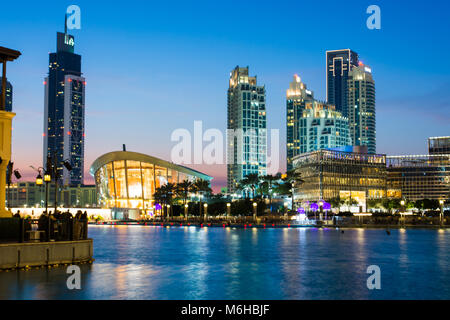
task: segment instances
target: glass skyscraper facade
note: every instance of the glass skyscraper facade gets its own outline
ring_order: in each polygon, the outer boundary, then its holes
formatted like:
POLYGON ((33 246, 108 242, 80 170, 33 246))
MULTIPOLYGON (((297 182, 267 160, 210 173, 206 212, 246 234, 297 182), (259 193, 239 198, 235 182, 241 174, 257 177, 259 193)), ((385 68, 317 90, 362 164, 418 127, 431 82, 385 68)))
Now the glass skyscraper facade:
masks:
POLYGON ((242 68, 238 66, 230 74, 228 94, 227 144, 227 190, 229 194, 236 192, 238 183, 249 174, 258 174, 260 177, 266 175, 267 169, 267 135, 266 108, 265 87, 257 84, 257 77, 249 77, 249 67, 242 68))
POLYGON ((369 66, 363 65, 360 61, 359 66, 352 66, 348 76, 348 100, 348 116, 350 127, 350 133, 353 146, 367 146, 368 153, 376 154, 376 121, 375 98, 375 84, 372 76, 372 72, 369 66))
POLYGON ((326 67, 327 77, 326 81, 327 85, 327 102, 335 106, 337 111, 341 112, 343 116, 348 117, 348 104, 347 100, 348 84, 349 73, 352 66, 358 66, 359 62, 358 54, 350 49, 345 49, 341 50, 332 50, 326 52, 326 67))
POLYGON ((294 80, 290 83, 289 88, 286 92, 286 137, 287 141, 286 145, 287 163, 287 170, 289 171, 293 168, 292 163, 293 158, 300 153, 300 144, 302 144, 304 137, 301 137, 301 132, 299 129, 299 120, 302 116, 306 105, 306 101, 314 101, 314 93, 310 90, 308 90, 306 84, 303 83, 298 75, 294 75, 294 80))
POLYGON ((334 106, 316 101, 306 102, 306 107, 301 118, 299 120, 298 128, 300 132, 301 141, 300 142, 300 154, 303 153, 325 149, 344 147, 348 146, 352 143, 350 141, 348 119, 342 116, 341 113, 334 110, 334 106))
POLYGON ((57 52, 49 54, 49 72, 44 82, 45 86, 45 99, 44 134, 43 164, 45 168, 48 154, 56 159, 60 183, 67 185, 79 185, 83 183, 84 175, 85 108, 85 80, 81 72, 81 56, 74 53, 74 37, 66 33, 57 32, 57 52), (72 171, 63 170, 63 162, 66 160, 70 161, 72 167, 72 171))
MULTIPOLYGON (((6 102, 5 111, 12 112, 13 96, 13 88, 10 82, 8 81, 6 81, 6 99, 5 104, 6 102)), ((0 92, 2 92, 2 77, 0 77, 0 92)))
POLYGON ((375 84, 372 75, 372 71, 370 67, 365 65, 360 61, 357 53, 349 49, 333 50, 326 52, 327 92, 327 102, 331 104, 335 105, 337 111, 341 112, 344 117, 348 118, 350 131, 351 143, 355 146, 367 146, 368 153, 376 154, 376 132, 375 109, 375 84))
POLYGON ((298 75, 295 75, 286 93, 287 121, 287 171, 293 169, 292 162, 295 156, 307 152, 330 148, 342 147, 351 145, 349 134, 349 128, 348 119, 343 117, 341 113, 336 111, 334 106, 315 100, 313 92, 307 89, 307 85, 303 83, 298 75))

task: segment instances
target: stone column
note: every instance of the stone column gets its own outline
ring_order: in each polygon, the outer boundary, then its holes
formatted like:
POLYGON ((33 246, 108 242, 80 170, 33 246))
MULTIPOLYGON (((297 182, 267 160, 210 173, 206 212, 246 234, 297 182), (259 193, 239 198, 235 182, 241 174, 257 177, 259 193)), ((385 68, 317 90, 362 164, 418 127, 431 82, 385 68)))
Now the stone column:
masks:
POLYGON ((12 120, 15 115, 15 113, 0 110, 0 156, 1 160, 0 169, 0 218, 12 217, 12 213, 6 210, 5 206, 6 188, 6 172, 7 166, 11 158, 11 140, 12 124, 12 120))

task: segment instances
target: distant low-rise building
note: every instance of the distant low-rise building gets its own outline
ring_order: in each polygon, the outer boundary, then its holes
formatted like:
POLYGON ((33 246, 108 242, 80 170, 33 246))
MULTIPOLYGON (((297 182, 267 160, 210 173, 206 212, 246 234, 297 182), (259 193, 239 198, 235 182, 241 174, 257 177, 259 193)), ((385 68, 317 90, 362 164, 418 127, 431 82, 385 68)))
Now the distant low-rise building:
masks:
POLYGON ((413 201, 426 199, 435 200, 446 200, 450 198, 450 154, 432 154, 428 155, 415 155, 393 156, 387 157, 387 164, 388 184, 389 188, 401 190, 401 197, 407 200, 413 201))
MULTIPOLYGON (((34 182, 20 182, 9 185, 11 186, 6 189, 7 206, 13 208, 23 207, 26 208, 45 208, 45 198, 46 196, 45 185, 38 185, 34 182)), ((98 207, 97 192, 95 185, 79 185, 77 186, 71 186, 59 187, 56 195, 58 200, 58 207, 71 208, 79 208, 98 207)), ((55 206, 55 184, 51 183, 48 187, 48 207, 51 208, 55 206)))
POLYGON ((450 154, 450 136, 445 136, 441 137, 430 137, 428 140, 429 153, 430 155, 443 154, 450 154))

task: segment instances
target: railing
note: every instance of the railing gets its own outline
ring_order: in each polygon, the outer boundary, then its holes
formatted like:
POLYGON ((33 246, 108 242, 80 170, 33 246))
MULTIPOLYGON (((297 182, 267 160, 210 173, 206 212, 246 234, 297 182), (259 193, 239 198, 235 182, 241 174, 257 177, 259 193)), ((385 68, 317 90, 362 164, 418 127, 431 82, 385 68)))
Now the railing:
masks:
POLYGON ((39 219, 9 218, 4 218, 0 219, 0 242, 15 242, 38 241, 63 241, 86 240, 88 236, 88 221, 85 219, 68 218, 64 219, 56 219, 50 216, 50 222, 46 216, 39 219))

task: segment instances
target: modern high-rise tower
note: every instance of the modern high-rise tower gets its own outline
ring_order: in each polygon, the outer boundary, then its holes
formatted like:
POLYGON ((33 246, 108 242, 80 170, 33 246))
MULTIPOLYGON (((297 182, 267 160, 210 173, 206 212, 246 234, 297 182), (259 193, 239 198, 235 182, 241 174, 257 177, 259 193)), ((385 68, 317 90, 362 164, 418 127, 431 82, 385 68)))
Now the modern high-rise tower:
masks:
MULTIPOLYGON (((8 81, 6 81, 6 96, 5 103, 6 101, 5 111, 12 112, 13 91, 13 88, 10 82, 8 81)), ((2 77, 0 77, 0 93, 2 89, 2 77)))
POLYGON ((44 82, 45 88, 45 100, 43 161, 45 168, 48 155, 56 158, 59 178, 61 178, 59 182, 65 185, 78 185, 83 184, 84 173, 85 107, 85 80, 81 72, 81 56, 74 53, 74 36, 67 34, 67 27, 64 33, 57 32, 57 52, 49 54, 49 72, 44 82), (63 163, 66 159, 72 166, 72 171, 63 170, 63 163))
POLYGON ((342 50, 332 50, 326 52, 326 63, 327 77, 326 81, 327 85, 327 102, 335 106, 337 111, 341 112, 343 116, 348 117, 347 87, 348 83, 348 77, 352 66, 358 66, 359 61, 358 54, 349 49, 344 49, 342 50))
POLYGON ((305 84, 301 80, 299 76, 295 75, 286 93, 287 119, 287 133, 286 137, 287 157, 287 171, 293 169, 293 159, 300 154, 313 151, 347 146, 351 144, 349 134, 349 126, 348 119, 335 109, 333 105, 321 102, 316 100, 312 91, 308 90, 305 84))
POLYGON ((350 134, 353 146, 367 146, 368 153, 372 154, 376 154, 376 121, 375 98, 375 84, 372 75, 372 71, 370 67, 365 65, 361 62, 359 62, 359 66, 352 66, 348 76, 348 116, 350 128, 350 134))
POLYGON ((287 159, 287 169, 288 171, 292 169, 292 161, 295 156, 299 154, 302 141, 301 132, 297 129, 299 128, 298 123, 305 109, 306 103, 314 100, 314 94, 312 91, 308 90, 306 84, 303 83, 298 75, 294 75, 294 80, 290 83, 289 88, 286 93, 286 122, 287 126, 286 137, 287 141, 286 145, 287 159))
POLYGON ((227 189, 229 194, 236 193, 238 183, 249 174, 258 174, 260 177, 266 175, 267 165, 267 141, 265 87, 257 85, 257 78, 249 76, 249 67, 241 68, 238 65, 230 74, 228 94, 227 153, 227 189))

